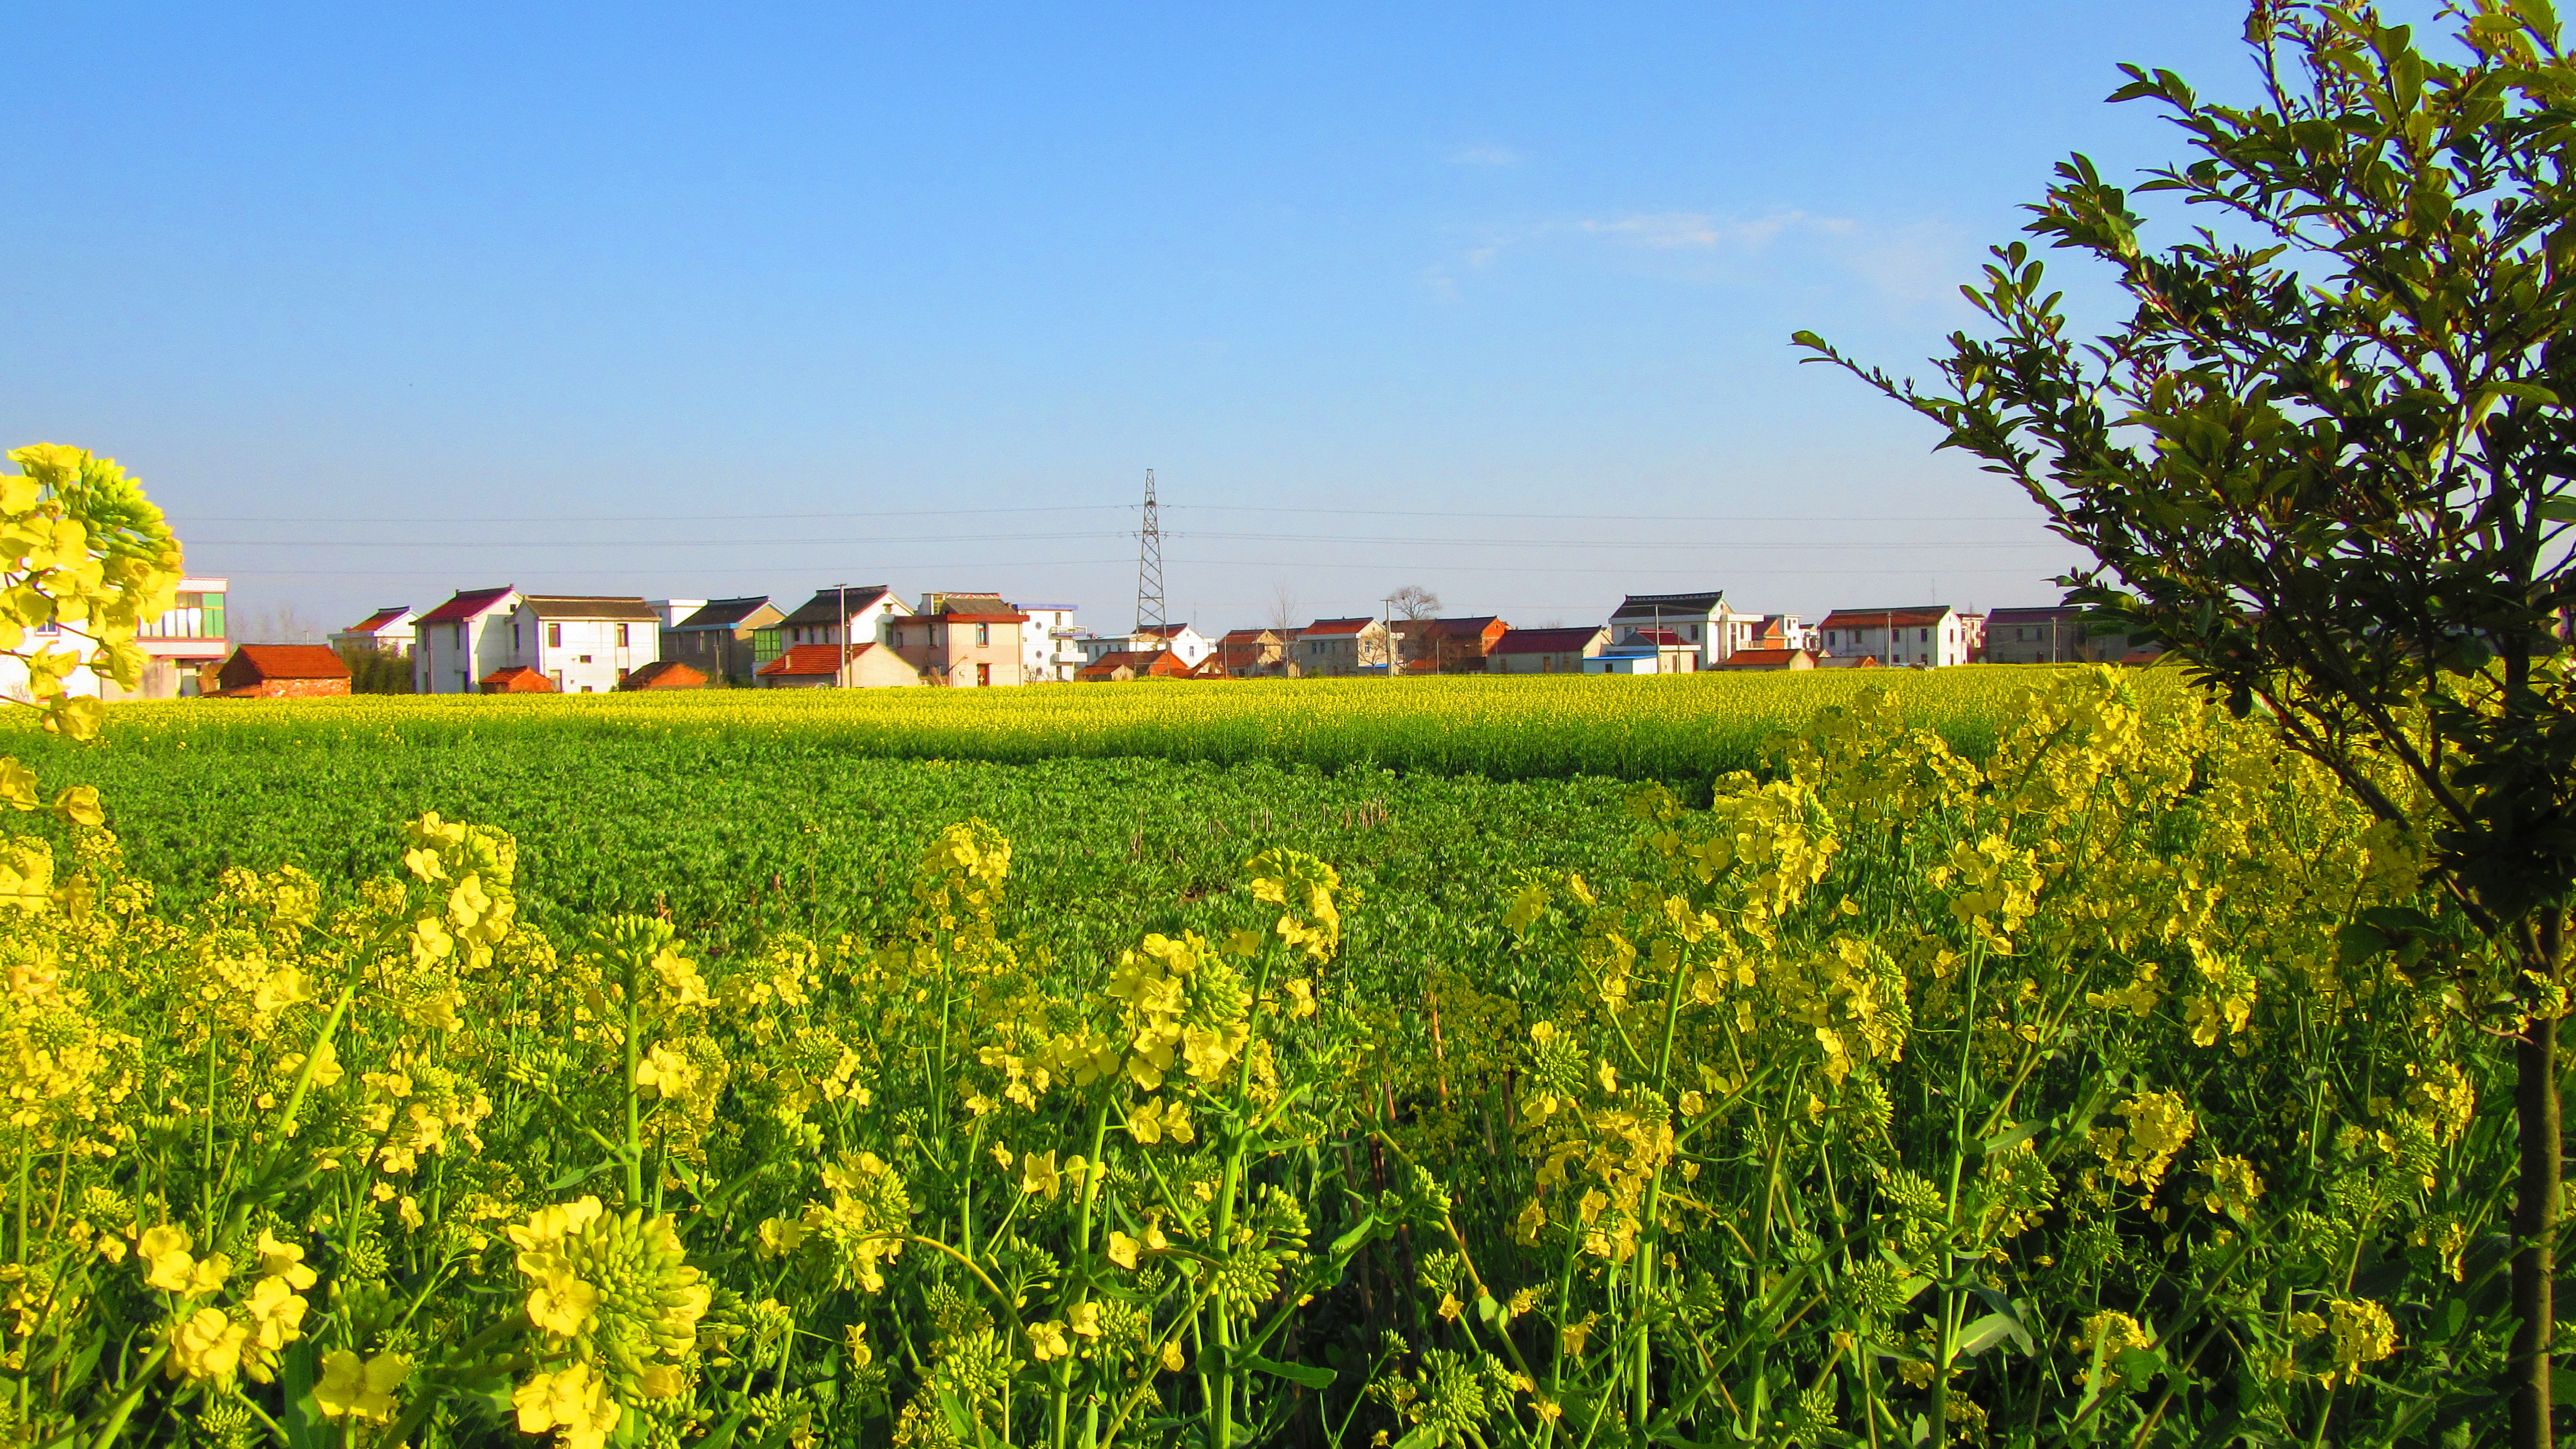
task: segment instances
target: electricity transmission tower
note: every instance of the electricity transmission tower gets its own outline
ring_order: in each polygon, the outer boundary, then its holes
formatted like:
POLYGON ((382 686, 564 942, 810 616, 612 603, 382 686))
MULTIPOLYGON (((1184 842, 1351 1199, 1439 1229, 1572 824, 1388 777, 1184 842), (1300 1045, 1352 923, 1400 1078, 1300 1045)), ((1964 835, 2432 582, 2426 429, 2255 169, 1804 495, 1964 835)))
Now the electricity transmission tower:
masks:
POLYGON ((1135 628, 1140 632, 1150 628, 1161 629, 1165 624, 1164 578, 1154 470, 1147 469, 1140 530, 1139 576, 1135 628))

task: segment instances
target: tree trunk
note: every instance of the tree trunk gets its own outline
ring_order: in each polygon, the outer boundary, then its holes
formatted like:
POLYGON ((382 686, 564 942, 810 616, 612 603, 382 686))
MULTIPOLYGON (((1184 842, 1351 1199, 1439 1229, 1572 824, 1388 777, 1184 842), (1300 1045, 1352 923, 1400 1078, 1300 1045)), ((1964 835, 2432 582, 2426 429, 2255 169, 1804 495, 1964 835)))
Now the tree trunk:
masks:
POLYGON ((2556 1064, 2558 1020, 2533 1020, 2516 1043, 2516 1104, 2520 1159, 2513 1230, 2520 1245, 2512 1264, 2511 1301, 2517 1325, 2508 1368, 2512 1439, 2515 1449, 2547 1449, 2552 1443, 2552 1361, 2554 1252, 2561 1184, 2561 1116, 2556 1064))

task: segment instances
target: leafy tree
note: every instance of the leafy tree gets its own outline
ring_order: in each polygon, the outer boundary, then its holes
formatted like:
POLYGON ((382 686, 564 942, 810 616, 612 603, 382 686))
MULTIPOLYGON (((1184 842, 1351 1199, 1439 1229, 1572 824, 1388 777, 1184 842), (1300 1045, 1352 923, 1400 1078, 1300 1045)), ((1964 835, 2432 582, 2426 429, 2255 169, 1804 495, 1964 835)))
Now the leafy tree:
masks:
POLYGON ((2198 154, 2137 187, 2209 209, 2213 224, 2162 250, 2141 245, 2142 218, 2082 154, 2063 163, 2027 231, 2108 268, 2137 306, 2116 330, 2081 341, 2029 243, 1997 247, 1981 283, 1964 289, 1995 335, 1954 334, 1934 391, 1851 362, 1811 333, 1794 339, 1944 427, 1945 441, 2019 484, 2098 562, 2061 580, 2101 628, 2159 640, 2240 712, 2261 711, 2384 819, 2429 818, 2444 919, 2474 928, 2446 950, 2429 918, 2386 912, 2346 928, 2348 960, 2396 947, 2454 963, 2468 1008, 2515 1041, 2519 1154, 2511 1301, 2518 1325, 2506 1376, 2516 1445, 2550 1442, 2552 1279, 2561 1221, 2558 1038, 2568 1007, 2567 919, 2576 863, 2576 699, 2566 642, 2576 420, 2576 78, 2548 0, 2468 0, 2439 56, 2362 4, 2257 2, 2246 27, 2265 95, 2249 108, 2205 102, 2176 74, 2133 67, 2112 100, 2161 104, 2198 154))

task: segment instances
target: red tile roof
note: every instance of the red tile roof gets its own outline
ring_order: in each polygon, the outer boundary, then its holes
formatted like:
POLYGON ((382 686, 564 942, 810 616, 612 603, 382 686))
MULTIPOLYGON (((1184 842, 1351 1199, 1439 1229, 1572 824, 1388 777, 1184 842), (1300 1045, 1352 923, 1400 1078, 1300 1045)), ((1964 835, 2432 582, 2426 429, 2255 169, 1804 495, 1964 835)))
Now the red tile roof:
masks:
POLYGON ((1918 627, 1938 624, 1954 611, 1948 606, 1933 605, 1879 609, 1838 609, 1828 614, 1817 628, 1851 628, 1918 627))
POLYGON ((1442 618, 1429 621, 1428 634, 1434 637, 1459 638, 1479 638, 1498 625, 1508 629, 1496 616, 1474 616, 1470 617, 1442 618))
POLYGON ((621 691, 704 688, 708 680, 705 674, 680 661, 657 660, 633 671, 617 685, 621 691))
MULTIPOLYGON (((794 645, 756 671, 758 675, 776 677, 833 675, 838 671, 843 654, 842 646, 827 644, 794 645)), ((848 649, 847 657, 853 660, 880 646, 868 642, 848 649)))
POLYGON ((1661 646, 1680 646, 1687 643, 1676 630, 1648 628, 1633 631, 1630 642, 1641 642, 1661 646))
POLYGON ((1093 663, 1078 670, 1075 677, 1078 681, 1093 682, 1108 680, 1121 667, 1129 668, 1137 675, 1171 677, 1186 674, 1189 670, 1171 650, 1164 649, 1153 651, 1131 650, 1107 652, 1093 663))
POLYGON ((1279 631, 1267 628, 1242 628, 1228 631, 1219 641, 1223 645, 1257 644, 1264 641, 1264 636, 1274 640, 1280 638, 1279 631))
POLYGON ((479 683, 496 692, 559 692, 549 677, 528 666, 509 666, 497 670, 483 678, 479 683))
POLYGON ((1378 620, 1364 616, 1351 618, 1318 619, 1301 631, 1301 638, 1336 635, 1358 635, 1378 620))
POLYGON ((351 670, 330 647, 319 645, 240 645, 223 668, 224 674, 234 676, 224 681, 228 688, 265 680, 349 679, 351 670))
POLYGON ((1597 626, 1545 629, 1515 629, 1505 633, 1491 651, 1496 654, 1518 654, 1580 652, 1606 631, 1597 626))
POLYGON ((1141 626, 1133 631, 1132 635, 1167 639, 1176 637, 1182 632, 1191 628, 1187 622, 1176 624, 1167 624, 1155 626, 1141 626))
POLYGON ((371 634, 399 619, 410 611, 407 606, 390 606, 379 610, 342 632, 357 634, 371 634))
POLYGON ((422 624, 465 622, 489 611, 516 593, 514 585, 489 589, 461 591, 417 621, 422 624))

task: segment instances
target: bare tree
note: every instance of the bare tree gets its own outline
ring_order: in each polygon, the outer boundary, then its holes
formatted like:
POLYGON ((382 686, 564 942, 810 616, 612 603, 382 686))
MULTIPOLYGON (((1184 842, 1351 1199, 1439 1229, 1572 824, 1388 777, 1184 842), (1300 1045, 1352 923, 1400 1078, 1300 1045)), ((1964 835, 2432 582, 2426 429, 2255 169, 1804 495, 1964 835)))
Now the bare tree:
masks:
POLYGON ((321 642, 323 630, 290 601, 271 604, 242 616, 228 634, 233 641, 252 643, 306 644, 321 642))
POLYGON ((1421 620, 1437 618, 1442 603, 1437 594, 1419 585, 1408 584, 1397 588, 1386 597, 1396 616, 1410 620, 1421 620))
POLYGON ((1296 628, 1300 621, 1299 604, 1289 579, 1278 579, 1272 586, 1268 623, 1273 630, 1286 631, 1296 628))

